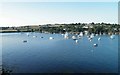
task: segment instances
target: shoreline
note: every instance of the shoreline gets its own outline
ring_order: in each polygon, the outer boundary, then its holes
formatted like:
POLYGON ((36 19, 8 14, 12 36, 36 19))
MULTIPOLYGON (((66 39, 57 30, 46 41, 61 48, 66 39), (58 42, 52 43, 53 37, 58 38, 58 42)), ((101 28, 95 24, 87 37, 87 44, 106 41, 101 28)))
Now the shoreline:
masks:
MULTIPOLYGON (((23 31, 11 30, 4 30, 0 31, 0 33, 40 33, 53 34, 65 34, 65 32, 63 33, 59 32, 57 33, 45 32, 33 31, 35 32, 27 31, 23 31)), ((120 35, 120 32, 113 32, 115 33, 111 32, 107 33, 103 32, 104 33, 99 33, 97 34, 99 35, 105 35, 103 34, 108 35, 113 35, 111 34, 116 35, 120 35)), ((70 34, 79 34, 81 32, 67 32, 70 34)), ((96 34, 98 33, 94 33, 88 33, 88 35, 91 34, 96 34)), ((85 36, 85 32, 83 30, 83 32, 85 36)))
POLYGON ((34 25, 30 26, 30 25, 25 26, 13 27, 0 27, 0 33, 11 33, 26 32, 32 32, 47 33, 53 33, 51 34, 56 33, 62 33, 69 32, 67 33, 77 34, 77 33, 79 34, 81 32, 85 33, 87 32, 89 34, 93 33, 96 34, 104 34, 102 33, 109 34, 119 34, 120 36, 120 26, 119 24, 115 24, 99 23, 93 23, 95 22, 87 24, 83 23, 79 23, 63 24, 54 24, 38 25, 34 25))

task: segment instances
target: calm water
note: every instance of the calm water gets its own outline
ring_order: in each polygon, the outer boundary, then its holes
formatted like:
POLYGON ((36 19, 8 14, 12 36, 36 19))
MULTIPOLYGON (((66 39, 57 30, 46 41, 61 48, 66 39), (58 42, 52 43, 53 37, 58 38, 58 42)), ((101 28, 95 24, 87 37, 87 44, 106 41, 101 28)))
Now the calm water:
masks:
POLYGON ((64 39, 62 35, 60 34, 47 34, 35 33, 31 33, 30 36, 27 36, 26 33, 3 33, 1 37, 0 35, 0 41, 2 41, 2 57, 1 55, 2 59, 3 66, 11 70, 13 70, 13 73, 49 73, 47 72, 51 73, 55 72, 59 73, 61 72, 66 73, 76 73, 74 72, 81 73, 117 73, 118 71, 118 37, 116 34, 115 39, 111 40, 108 35, 96 36, 94 38, 91 42, 88 40, 86 36, 85 36, 81 39, 79 39, 79 43, 74 43, 76 42, 71 39, 64 39), (98 44, 98 47, 93 47, 94 42, 98 44), (51 36, 55 38, 53 40, 49 40, 50 35, 51 36), (97 41, 98 37, 101 37, 101 41, 97 41), (27 40, 27 42, 23 44, 23 40, 27 40), (38 36, 35 38, 33 38, 34 35, 38 36), (42 36, 44 38, 39 38, 42 36))

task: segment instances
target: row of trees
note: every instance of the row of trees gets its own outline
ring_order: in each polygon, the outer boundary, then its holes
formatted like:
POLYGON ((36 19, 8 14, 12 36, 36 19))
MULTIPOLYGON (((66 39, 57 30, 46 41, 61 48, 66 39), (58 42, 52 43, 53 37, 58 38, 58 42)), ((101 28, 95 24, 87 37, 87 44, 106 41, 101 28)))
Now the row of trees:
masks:
POLYGON ((90 33, 116 33, 120 32, 120 25, 116 24, 112 24, 102 23, 95 23, 93 22, 89 24, 83 23, 78 23, 64 24, 56 24, 52 26, 51 25, 43 26, 45 25, 41 25, 34 27, 36 26, 32 27, 34 26, 29 26, 15 27, 4 27, 1 29, 5 30, 10 29, 14 30, 13 29, 17 30, 17 32, 23 32, 21 31, 26 32, 24 31, 29 32, 44 32, 57 33, 72 32, 82 32, 80 31, 84 32, 82 31, 88 31, 90 33), (85 28, 86 25, 87 28, 85 28))
POLYGON ((101 23, 103 24, 92 24, 89 26, 87 27, 89 28, 85 28, 83 27, 87 25, 80 24, 82 25, 74 24, 69 24, 57 27, 42 27, 40 28, 41 32, 43 31, 47 31, 53 33, 63 33, 67 31, 68 32, 82 32, 80 31, 84 32, 82 31, 88 31, 90 33, 99 33, 97 34, 102 33, 119 33, 120 31, 120 25, 114 24, 107 24, 101 23), (91 26, 93 27, 90 27, 91 26))

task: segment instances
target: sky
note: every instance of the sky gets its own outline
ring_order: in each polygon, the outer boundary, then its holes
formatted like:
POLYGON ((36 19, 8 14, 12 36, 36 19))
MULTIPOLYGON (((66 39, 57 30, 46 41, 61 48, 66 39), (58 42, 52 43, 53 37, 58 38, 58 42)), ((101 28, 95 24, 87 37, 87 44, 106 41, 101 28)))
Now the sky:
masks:
POLYGON ((120 0, 0 0, 0 2, 118 2, 120 0))
POLYGON ((66 23, 79 23, 77 22, 84 23, 89 23, 93 22, 97 23, 101 22, 112 23, 118 23, 118 2, 2 2, 4 3, 0 3, 0 8, 1 6, 0 13, 0 27, 11 26, 16 26, 33 25, 37 25, 50 24, 61 23, 59 24, 66 23))

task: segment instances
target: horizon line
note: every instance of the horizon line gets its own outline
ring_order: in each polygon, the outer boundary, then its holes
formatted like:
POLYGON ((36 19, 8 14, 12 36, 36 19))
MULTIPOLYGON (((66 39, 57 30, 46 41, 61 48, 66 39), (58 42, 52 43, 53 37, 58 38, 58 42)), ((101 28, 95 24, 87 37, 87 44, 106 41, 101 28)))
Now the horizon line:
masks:
POLYGON ((1 26, 0 24, 0 27, 15 27, 28 26, 33 26, 46 25, 50 25, 63 24, 77 24, 75 23, 87 24, 94 23, 95 24, 99 23, 102 24, 100 23, 111 24, 115 24, 119 25, 119 23, 115 23, 103 22, 85 22, 87 23, 83 22, 76 22, 72 23, 51 23, 39 24, 29 24, 19 25, 7 26, 1 26))

